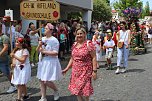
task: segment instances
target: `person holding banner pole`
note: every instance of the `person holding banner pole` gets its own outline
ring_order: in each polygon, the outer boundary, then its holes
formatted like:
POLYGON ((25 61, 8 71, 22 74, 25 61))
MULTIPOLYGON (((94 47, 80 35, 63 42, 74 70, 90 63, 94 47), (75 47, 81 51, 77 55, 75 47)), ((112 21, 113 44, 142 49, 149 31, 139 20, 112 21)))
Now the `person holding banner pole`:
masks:
MULTIPOLYGON (((4 75, 6 75, 10 82, 11 80, 11 75, 9 67, 8 50, 9 44, 8 46, 9 42, 9 39, 7 35, 3 35, 2 32, 2 25, 0 22, 0 69, 4 75)), ((7 93, 12 93, 18 89, 16 88, 12 83, 10 87, 7 91, 7 93)))

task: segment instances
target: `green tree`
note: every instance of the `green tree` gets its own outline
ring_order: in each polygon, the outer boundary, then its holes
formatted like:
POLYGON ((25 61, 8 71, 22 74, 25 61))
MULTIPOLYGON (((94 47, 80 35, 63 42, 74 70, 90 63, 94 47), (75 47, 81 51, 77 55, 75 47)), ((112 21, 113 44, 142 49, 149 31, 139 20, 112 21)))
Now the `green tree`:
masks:
POLYGON ((109 4, 105 1, 107 0, 94 0, 93 5, 92 19, 95 20, 102 21, 100 20, 107 21, 105 20, 110 20, 112 16, 111 9, 111 7, 107 5, 109 4))
POLYGON ((70 19, 80 20, 81 17, 82 19, 82 13, 80 12, 72 12, 70 13, 69 13, 67 18, 70 19))
POLYGON ((150 9, 149 2, 147 1, 144 9, 145 13, 145 16, 149 16, 150 14, 150 9))
POLYGON ((110 0, 105 0, 108 5, 110 5, 110 0))
POLYGON ((113 4, 114 8, 118 11, 120 15, 122 15, 122 11, 129 7, 137 7, 135 8, 139 7, 137 8, 142 8, 142 4, 143 5, 141 1, 139 0, 121 0, 117 1, 113 4))
POLYGON ((147 0, 146 4, 142 9, 142 13, 141 18, 144 18, 146 16, 150 16, 151 15, 150 12, 149 2, 147 0))

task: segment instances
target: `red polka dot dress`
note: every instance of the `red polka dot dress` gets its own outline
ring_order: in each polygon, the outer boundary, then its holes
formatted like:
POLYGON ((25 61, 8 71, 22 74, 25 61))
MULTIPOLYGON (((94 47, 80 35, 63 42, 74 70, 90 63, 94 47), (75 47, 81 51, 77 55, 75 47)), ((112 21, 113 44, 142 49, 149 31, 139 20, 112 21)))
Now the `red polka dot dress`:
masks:
POLYGON ((81 48, 74 47, 76 46, 76 42, 73 46, 72 49, 72 56, 73 60, 72 67, 72 72, 70 82, 68 89, 70 90, 73 95, 90 96, 92 93, 93 95, 93 88, 91 82, 92 75, 93 69, 92 58, 90 54, 90 51, 94 51, 95 49, 95 48, 91 41, 90 41, 88 45, 87 46, 87 41, 85 41, 81 48))

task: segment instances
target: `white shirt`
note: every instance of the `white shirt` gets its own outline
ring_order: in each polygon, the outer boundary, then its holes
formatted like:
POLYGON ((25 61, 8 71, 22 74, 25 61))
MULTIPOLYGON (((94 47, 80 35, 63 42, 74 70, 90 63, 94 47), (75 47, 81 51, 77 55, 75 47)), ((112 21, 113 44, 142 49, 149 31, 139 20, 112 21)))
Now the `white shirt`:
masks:
POLYGON ((31 31, 30 30, 29 34, 31 42, 31 46, 37 46, 38 44, 39 37, 38 33, 37 33, 33 35, 31 33, 33 32, 31 31))
POLYGON ((129 37, 128 38, 129 34, 129 30, 124 31, 120 30, 120 34, 119 39, 120 37, 119 42, 124 42, 125 45, 128 45, 128 41, 129 37))
MULTIPOLYGON (((107 40, 104 44, 104 46, 108 47, 112 47, 116 45, 115 44, 113 40, 112 39, 109 41, 107 40)), ((113 51, 113 48, 109 48, 105 50, 107 51, 105 52, 113 51)))

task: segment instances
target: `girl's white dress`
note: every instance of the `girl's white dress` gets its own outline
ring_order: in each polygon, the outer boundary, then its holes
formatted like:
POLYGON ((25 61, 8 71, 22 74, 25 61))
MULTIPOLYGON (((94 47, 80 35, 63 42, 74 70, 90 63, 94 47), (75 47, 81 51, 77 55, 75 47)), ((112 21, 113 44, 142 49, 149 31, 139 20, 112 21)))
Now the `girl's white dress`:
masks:
POLYGON ((102 53, 100 45, 101 39, 99 38, 95 40, 92 40, 92 41, 96 48, 96 59, 97 61, 101 61, 102 59, 102 53))
MULTIPOLYGON (((58 56, 42 55, 40 52, 39 57, 38 70, 37 74, 37 78, 41 80, 42 81, 51 81, 58 80, 62 78, 62 73, 61 66, 59 61, 58 56)), ((45 50, 49 51, 53 51, 58 52, 59 48, 59 44, 58 40, 54 37, 53 36, 49 38, 44 37, 43 36, 42 41, 44 45, 42 46, 45 50)))
POLYGON ((26 83, 30 80, 31 76, 31 67, 29 59, 29 53, 27 49, 20 49, 22 50, 17 50, 15 53, 16 56, 18 57, 22 57, 24 55, 28 55, 28 56, 25 61, 25 62, 21 64, 16 58, 15 61, 15 65, 14 72, 12 76, 13 76, 11 82, 11 83, 15 85, 19 85, 28 84, 26 83), (24 66, 22 70, 21 69, 20 65, 23 65, 24 66))

